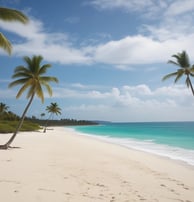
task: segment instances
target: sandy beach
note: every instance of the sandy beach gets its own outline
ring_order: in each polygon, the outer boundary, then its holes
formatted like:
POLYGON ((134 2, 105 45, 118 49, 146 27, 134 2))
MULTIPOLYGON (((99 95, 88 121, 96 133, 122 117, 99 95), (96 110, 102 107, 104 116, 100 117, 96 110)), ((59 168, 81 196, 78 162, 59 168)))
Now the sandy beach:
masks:
MULTIPOLYGON (((5 202, 97 202, 133 202, 137 201, 160 202, 171 202, 175 201, 182 202, 194 202, 194 167, 175 161, 146 153, 132 150, 112 144, 107 143, 88 137, 77 135, 67 128, 58 127, 54 127, 53 130, 48 130, 46 134, 41 132, 27 132, 19 133, 12 146, 21 147, 4 151, 0 150, 0 201, 5 202)), ((9 138, 10 134, 0 134, 0 143, 4 143, 9 138)))

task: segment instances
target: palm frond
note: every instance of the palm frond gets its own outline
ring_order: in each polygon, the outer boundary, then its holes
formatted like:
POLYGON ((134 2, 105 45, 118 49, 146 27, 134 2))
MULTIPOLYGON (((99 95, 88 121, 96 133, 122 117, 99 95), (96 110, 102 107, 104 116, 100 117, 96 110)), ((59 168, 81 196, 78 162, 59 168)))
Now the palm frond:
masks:
POLYGON ((36 87, 36 95, 40 98, 42 103, 44 102, 44 96, 43 92, 42 87, 39 82, 36 87))
POLYGON ((30 58, 26 56, 23 58, 26 63, 27 66, 20 65, 15 68, 15 71, 12 77, 13 78, 21 78, 14 81, 9 84, 9 88, 18 85, 22 85, 22 86, 18 93, 16 97, 20 97, 23 92, 28 89, 27 96, 27 98, 30 98, 35 94, 40 98, 43 103, 44 100, 44 93, 41 87, 45 87, 51 97, 52 93, 52 90, 49 84, 51 82, 58 82, 58 80, 56 77, 44 76, 40 76, 44 73, 46 73, 46 70, 51 66, 50 64, 46 64, 42 66, 40 64, 42 60, 42 56, 34 56, 30 58))
POLYGON ((59 108, 57 103, 51 103, 49 107, 48 105, 46 109, 49 113, 53 114, 57 114, 55 115, 61 114, 61 108, 59 108))
POLYGON ((173 73, 168 74, 161 79, 164 81, 172 77, 177 76, 178 73, 177 72, 173 72, 173 73))
POLYGON ((176 58, 178 63, 179 63, 180 67, 185 68, 191 67, 190 66, 189 57, 187 53, 185 52, 187 51, 182 51, 182 52, 177 54, 177 57, 174 58, 176 58))
POLYGON ((0 47, 4 49, 10 56, 12 51, 12 46, 8 39, 1 33, 0 34, 0 47))
POLYGON ((178 66, 180 65, 176 62, 172 60, 168 60, 167 64, 168 63, 173 64, 178 66))
POLYGON ((23 72, 29 71, 27 68, 21 65, 19 66, 17 66, 14 71, 14 72, 25 71, 23 72))
POLYGON ((190 66, 189 57, 187 53, 185 52, 187 51, 183 51, 180 53, 178 53, 171 56, 173 57, 177 60, 176 61, 170 60, 167 62, 175 65, 176 65, 182 68, 189 68, 190 66))
POLYGON ((10 88, 15 86, 25 84, 28 80, 28 78, 22 78, 24 79, 19 79, 14 81, 10 83, 8 87, 10 88))
POLYGON ((19 73, 15 73, 13 76, 12 74, 12 78, 21 78, 19 77, 27 78, 31 78, 31 75, 30 75, 25 72, 17 72, 19 73))
POLYGON ((24 55, 23 60, 26 62, 27 66, 32 66, 31 62, 32 64, 32 62, 31 58, 27 56, 25 56, 24 55))
POLYGON ((18 21, 24 24, 26 24, 29 20, 27 16, 21 12, 17 10, 13 9, 6 8, 2 7, 0 7, 0 19, 4 20, 5 21, 18 21))
POLYGON ((55 77, 43 76, 38 78, 41 80, 39 81, 44 82, 53 82, 58 83, 58 79, 55 77))
POLYGON ((175 83, 181 78, 184 73, 185 72, 181 69, 177 71, 177 73, 176 77, 174 81, 175 83))
POLYGON ((170 60, 167 62, 176 65, 180 67, 177 71, 169 74, 163 77, 163 81, 167 79, 175 76, 175 81, 174 79, 175 84, 183 75, 186 75, 186 79, 185 82, 187 86, 187 87, 191 87, 191 89, 194 96, 194 90, 189 76, 190 76, 194 77, 194 65, 191 66, 190 64, 189 57, 186 51, 183 51, 174 55, 172 55, 176 60, 177 61, 170 60))
POLYGON ((20 89, 17 94, 16 96, 17 100, 23 93, 23 91, 24 93, 26 89, 30 87, 30 82, 26 82, 20 89))
POLYGON ((61 114, 61 111, 60 110, 62 109, 58 108, 57 109, 55 113, 57 114, 61 114))
POLYGON ((32 61, 34 61, 35 65, 34 63, 35 66, 40 66, 41 63, 43 59, 44 58, 40 55, 35 56, 37 55, 33 56, 32 61))
POLYGON ((32 95, 36 93, 37 87, 36 85, 32 85, 32 82, 29 86, 29 88, 28 92, 26 96, 27 99, 31 97, 32 95))
POLYGON ((42 66, 39 70, 39 75, 46 73, 47 69, 51 67, 51 64, 46 64, 42 66))
POLYGON ((51 85, 47 85, 49 84, 47 83, 42 84, 44 85, 47 90, 47 91, 49 94, 49 96, 52 96, 52 90, 50 86, 51 85))
POLYGON ((188 55, 186 51, 182 51, 181 55, 180 56, 180 63, 181 63, 183 67, 185 67, 189 68, 190 66, 189 56, 188 55))
POLYGON ((190 69, 190 74, 193 78, 194 74, 194 65, 192 65, 192 67, 190 69))

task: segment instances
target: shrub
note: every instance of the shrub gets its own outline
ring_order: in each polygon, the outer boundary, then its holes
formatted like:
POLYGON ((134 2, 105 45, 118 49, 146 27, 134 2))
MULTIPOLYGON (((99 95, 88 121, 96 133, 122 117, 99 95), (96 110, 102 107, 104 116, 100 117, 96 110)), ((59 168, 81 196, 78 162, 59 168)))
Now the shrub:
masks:
MULTIPOLYGON (((0 124, 0 133, 11 133, 15 132, 17 126, 19 122, 17 121, 1 121, 0 124)), ((35 131, 40 129, 40 126, 38 124, 27 121, 24 121, 23 125, 20 131, 35 131)))

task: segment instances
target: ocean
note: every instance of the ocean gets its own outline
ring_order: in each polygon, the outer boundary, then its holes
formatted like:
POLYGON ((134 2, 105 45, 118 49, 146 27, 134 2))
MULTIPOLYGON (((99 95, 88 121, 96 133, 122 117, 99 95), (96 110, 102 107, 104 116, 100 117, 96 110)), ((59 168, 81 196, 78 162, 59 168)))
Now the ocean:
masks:
POLYGON ((99 125, 85 126, 77 126, 72 128, 83 135, 88 135, 102 140, 108 142, 120 145, 126 147, 130 149, 134 149, 147 152, 166 157, 176 160, 179 160, 194 166, 194 122, 148 122, 142 123, 108 123, 99 125))

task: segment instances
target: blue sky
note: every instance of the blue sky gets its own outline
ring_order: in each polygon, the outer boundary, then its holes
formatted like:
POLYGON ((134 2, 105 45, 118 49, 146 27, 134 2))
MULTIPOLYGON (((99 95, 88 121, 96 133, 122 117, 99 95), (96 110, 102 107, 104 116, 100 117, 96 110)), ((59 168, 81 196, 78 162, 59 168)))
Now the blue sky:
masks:
POLYGON ((39 117, 41 113, 45 113, 45 108, 52 102, 57 102, 62 111, 60 118, 70 118, 92 120, 123 121, 177 121, 194 120, 194 99, 190 90, 185 86, 184 79, 175 85, 172 80, 162 82, 162 77, 167 74, 176 71, 176 67, 167 63, 173 54, 186 50, 192 63, 194 56, 194 48, 193 44, 194 38, 194 0, 107 0, 62 0, 50 1, 42 0, 38 2, 33 0, 0 0, 0 6, 14 8, 22 11, 31 19, 27 25, 0 21, 0 29, 13 44, 13 52, 11 56, 0 49, 1 64, 0 73, 0 102, 6 103, 12 111, 20 115, 27 103, 25 95, 16 100, 17 87, 9 89, 8 84, 12 81, 11 77, 16 66, 23 64, 23 56, 42 55, 44 59, 43 63, 52 63, 52 68, 48 70, 48 75, 55 76, 59 79, 59 84, 52 84, 53 96, 49 97, 46 92, 44 105, 37 97, 34 101, 27 115, 39 117))

